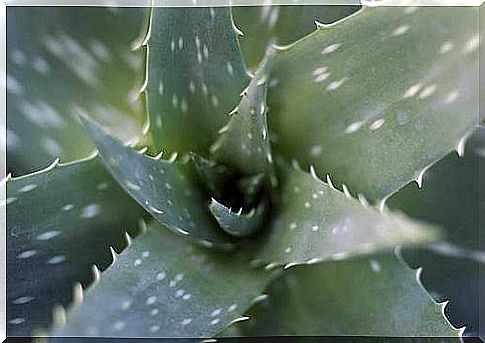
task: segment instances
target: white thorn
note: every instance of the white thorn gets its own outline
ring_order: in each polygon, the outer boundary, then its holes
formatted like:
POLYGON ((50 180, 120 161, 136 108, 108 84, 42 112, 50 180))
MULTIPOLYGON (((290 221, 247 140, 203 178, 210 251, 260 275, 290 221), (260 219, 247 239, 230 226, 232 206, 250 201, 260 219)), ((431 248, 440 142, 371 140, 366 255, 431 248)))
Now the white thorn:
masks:
POLYGON ((162 149, 157 155, 153 157, 155 160, 159 160, 162 159, 164 152, 162 149))
POLYGON ((417 177, 416 182, 419 188, 422 188, 423 184, 423 180, 425 172, 426 172, 427 168, 425 168, 419 172, 418 176, 417 177))
POLYGON ((317 20, 315 20, 314 23, 317 29, 324 29, 328 27, 329 26, 325 24, 320 22, 317 20))
POLYGON ((381 214, 382 213, 384 212, 386 207, 385 205, 387 198, 382 199, 379 203, 378 208, 381 214))
POLYGON ((139 154, 145 154, 145 153, 148 149, 148 147, 144 147, 139 150, 138 151, 139 154))
POLYGON ((75 307, 80 305, 83 301, 83 290, 82 285, 78 282, 77 281, 74 285, 73 290, 73 296, 72 307, 75 307))
POLYGON ((271 270, 278 266, 278 263, 274 262, 272 263, 267 264, 264 268, 266 270, 271 270))
POLYGON ((238 112, 238 107, 236 106, 229 114, 229 116, 232 116, 238 112))
POLYGON ((175 162, 177 158, 178 154, 179 153, 175 152, 173 153, 172 153, 169 159, 167 160, 171 163, 175 162))
POLYGON ((466 135, 462 137, 457 144, 455 149, 457 153, 460 157, 463 157, 464 155, 466 142, 468 137, 468 135, 466 135))
POLYGON ((297 170, 301 170, 300 166, 297 160, 296 159, 292 159, 291 163, 294 169, 297 170))
POLYGON ((352 198, 351 194, 348 188, 345 184, 342 184, 343 191, 346 197, 348 198, 352 198))
POLYGON ((258 296, 253 299, 251 303, 253 305, 261 302, 267 299, 268 297, 268 295, 266 294, 262 294, 258 296))
POLYGON ((111 245, 109 248, 112 258, 112 262, 110 266, 113 266, 117 261, 117 256, 115 251, 113 247, 111 245))
POLYGON ((285 270, 297 265, 299 264, 295 262, 291 262, 291 263, 286 264, 283 269, 285 269, 285 270))
POLYGON ((93 284, 96 284, 100 279, 100 273, 101 275, 99 268, 94 264, 92 267, 93 280, 93 284))
POLYGON ((321 262, 324 260, 321 258, 314 258, 310 259, 306 262, 308 266, 309 265, 315 264, 321 262))
POLYGON ((229 128, 229 124, 228 124, 224 126, 220 129, 219 129, 218 133, 221 134, 226 133, 229 128))
POLYGON ((132 242, 132 239, 128 232, 125 232, 124 234, 127 245, 127 247, 130 247, 132 242))
POLYGON ((65 325, 66 321, 66 312, 63 306, 59 304, 55 304, 53 308, 53 312, 52 315, 53 319, 52 319, 54 327, 55 326, 61 326, 65 325))
POLYGON ((140 218, 139 222, 138 220, 138 225, 141 231, 141 233, 144 233, 147 229, 147 225, 144 219, 142 218, 140 218))
POLYGON ((364 195, 363 195, 359 193, 357 196, 358 196, 358 199, 362 206, 363 205, 364 207, 368 207, 369 205, 368 201, 367 200, 364 195))
POLYGON ((250 319, 251 318, 247 316, 244 316, 237 318, 230 322, 229 325, 231 325, 238 322, 246 321, 250 319))
POLYGON ((327 174, 326 177, 327 184, 331 187, 330 188, 335 190, 336 189, 333 184, 331 178, 329 174, 327 174))
POLYGON ((310 165, 310 172, 312 176, 315 180, 320 181, 317 174, 316 173, 313 165, 310 165))

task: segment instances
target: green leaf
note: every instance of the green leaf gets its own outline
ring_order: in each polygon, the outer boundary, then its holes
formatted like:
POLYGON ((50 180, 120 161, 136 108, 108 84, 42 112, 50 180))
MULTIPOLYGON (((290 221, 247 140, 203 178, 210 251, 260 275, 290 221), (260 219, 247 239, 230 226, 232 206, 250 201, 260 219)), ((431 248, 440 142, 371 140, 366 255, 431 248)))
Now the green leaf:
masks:
POLYGON ((274 209, 276 213, 268 227, 268 234, 260 244, 257 255, 258 259, 271 264, 284 264, 288 267, 297 264, 311 264, 325 260, 338 260, 358 255, 367 254, 382 250, 388 250, 398 245, 428 242, 436 237, 436 233, 433 227, 417 222, 412 221, 404 217, 385 210, 381 212, 351 197, 348 191, 344 194, 332 186, 329 178, 326 183, 319 180, 312 169, 312 175, 301 170, 288 168, 284 175, 282 183, 280 204, 274 209))
POLYGON ((392 255, 383 255, 364 259, 360 259, 320 264, 316 266, 305 266, 297 267, 286 273, 270 287, 268 299, 254 307, 250 312, 251 320, 242 326, 244 335, 319 335, 334 336, 347 335, 400 337, 409 336, 458 336, 459 331, 452 328, 445 319, 438 304, 434 303, 419 283, 419 274, 405 266, 392 255))
POLYGON ((1 206, 7 206, 7 264, 8 268, 7 283, 7 329, 10 336, 30 336, 34 329, 45 328, 50 325, 52 318, 52 309, 56 303, 65 306, 73 301, 73 286, 77 293, 79 281, 84 287, 93 281, 93 264, 103 270, 111 263, 110 245, 120 251, 126 244, 124 233, 129 231, 133 236, 136 232, 137 222, 144 212, 117 184, 104 169, 98 157, 63 166, 54 165, 43 171, 23 177, 7 180, 7 197, 1 206))
POLYGON ((427 249, 407 249, 403 251, 403 257, 414 266, 423 267, 423 285, 441 300, 450 300, 449 313, 450 318, 461 325, 466 324, 467 328, 466 333, 476 336, 479 332, 479 276, 479 268, 485 268, 485 250, 480 245, 480 213, 485 213, 485 201, 479 197, 485 192, 485 175, 482 170, 485 159, 485 128, 479 128, 465 145, 464 157, 458 157, 455 153, 451 153, 428 170, 423 178, 423 189, 419 189, 412 183, 391 197, 387 203, 389 207, 402 210, 413 217, 442 226, 446 233, 446 241, 431 246, 427 249))
POLYGON ((390 208, 399 209, 416 218, 439 225, 445 229, 447 242, 471 250, 480 250, 479 244, 480 210, 485 211, 485 202, 480 200, 480 194, 485 194, 485 174, 479 171, 485 162, 485 127, 474 133, 466 144, 463 157, 459 157, 455 153, 451 153, 428 170, 423 177, 423 189, 418 188, 416 184, 410 184, 388 199, 387 204, 390 208))
POLYGON ((8 51, 7 104, 8 120, 7 140, 9 156, 9 169, 17 174, 23 174, 44 166, 58 157, 63 161, 72 161, 91 154, 93 147, 76 116, 85 113, 93 114, 93 118, 112 130, 115 135, 124 141, 139 138, 146 118, 139 102, 135 101, 138 94, 135 88, 140 89, 143 63, 142 54, 131 52, 131 45, 140 32, 145 12, 144 8, 62 7, 13 7, 8 8, 8 51))
POLYGON ((242 207, 238 212, 234 212, 229 208, 220 203, 216 199, 212 198, 209 208, 212 214, 219 224, 220 227, 226 232, 236 237, 247 237, 252 235, 260 229, 264 219, 265 209, 264 203, 262 203, 256 208, 251 209, 248 213, 242 213, 242 207))
POLYGON ((226 182, 230 179, 232 172, 227 166, 219 164, 213 161, 204 158, 194 153, 190 153, 189 155, 199 177, 202 181, 204 188, 211 194, 215 196, 220 196, 226 182))
POLYGON ((381 200, 413 180, 420 181, 422 170, 455 148, 461 152, 465 136, 472 130, 478 119, 478 8, 468 7, 376 7, 365 9, 343 21, 324 27, 280 52, 273 63, 271 84, 276 85, 268 91, 268 103, 271 109, 270 128, 278 141, 273 150, 283 153, 287 158, 295 158, 305 165, 314 165, 318 172, 330 174, 338 184, 345 183, 354 191, 372 200, 381 200))
POLYGON ((272 43, 279 45, 286 45, 294 42, 315 30, 315 21, 327 24, 345 17, 356 11, 361 6, 313 6, 307 5, 303 6, 295 5, 290 6, 266 5, 269 2, 265 1, 265 6, 239 6, 233 7, 234 20, 238 28, 245 34, 239 37, 239 40, 246 64, 250 67, 255 69, 262 59, 267 48, 272 43))
POLYGON ((83 119, 84 124, 95 142, 105 166, 124 189, 158 221, 174 232, 194 239, 201 244, 208 246, 215 245, 220 248, 229 248, 231 239, 229 235, 224 234, 210 214, 207 208, 208 201, 196 178, 196 174, 191 165, 183 161, 164 160, 147 156, 121 144, 109 135, 98 125, 87 119, 83 119))
POLYGON ((217 141, 211 146, 211 152, 215 160, 228 165, 242 173, 248 175, 252 175, 266 172, 272 169, 272 156, 268 133, 266 95, 268 84, 268 79, 267 70, 270 66, 274 52, 272 49, 268 51, 265 59, 261 64, 249 85, 241 94, 242 98, 240 103, 232 112, 232 116, 228 124, 220 130, 221 135, 217 141))
POLYGON ((181 152, 192 151, 207 156, 209 147, 217 137, 217 132, 228 120, 227 115, 237 103, 238 95, 248 82, 248 76, 239 49, 229 7, 209 8, 153 8, 149 40, 148 77, 147 91, 150 122, 149 132, 152 137, 152 148, 181 152))
POLYGON ((140 337, 212 337, 233 321, 245 319, 242 314, 267 285, 270 274, 262 270, 251 269, 244 255, 229 255, 193 246, 186 240, 182 240, 156 223, 148 227, 145 233, 136 239, 131 247, 121 254, 114 265, 103 274, 98 284, 87 291, 84 303, 67 317, 67 325, 54 331, 53 336, 81 336, 140 337))

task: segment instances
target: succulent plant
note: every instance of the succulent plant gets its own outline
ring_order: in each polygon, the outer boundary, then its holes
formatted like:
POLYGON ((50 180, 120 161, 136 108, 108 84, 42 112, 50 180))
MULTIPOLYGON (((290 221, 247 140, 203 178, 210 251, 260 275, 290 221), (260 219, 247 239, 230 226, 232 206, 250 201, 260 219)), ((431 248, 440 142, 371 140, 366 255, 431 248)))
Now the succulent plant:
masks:
POLYGON ((483 268, 484 254, 478 245, 480 196, 484 183, 477 166, 483 162, 485 143, 478 110, 478 62, 479 32, 477 7, 264 6, 260 7, 157 7, 146 9, 10 9, 9 26, 8 123, 9 170, 24 176, 6 178, 2 184, 3 204, 7 209, 7 281, 8 335, 13 336, 198 337, 273 335, 460 336, 467 324, 471 333, 479 333, 475 315, 460 320, 463 291, 448 280, 461 280, 477 294, 478 268, 483 268), (39 170, 39 166, 55 157, 51 166, 39 170), (138 45, 131 52, 129 44, 138 37, 138 45))

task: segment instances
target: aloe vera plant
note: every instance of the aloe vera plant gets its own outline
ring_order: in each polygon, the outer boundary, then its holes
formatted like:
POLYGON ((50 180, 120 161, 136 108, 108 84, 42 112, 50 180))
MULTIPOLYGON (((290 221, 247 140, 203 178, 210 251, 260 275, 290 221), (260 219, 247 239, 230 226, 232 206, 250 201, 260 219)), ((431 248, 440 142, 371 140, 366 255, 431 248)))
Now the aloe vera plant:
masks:
POLYGON ((8 169, 24 176, 6 178, 1 186, 7 211, 7 326, 9 336, 195 337, 200 338, 265 335, 460 336, 468 325, 470 335, 478 333, 477 315, 468 316, 462 308, 464 293, 449 280, 464 280, 469 288, 478 283, 478 268, 483 268, 484 254, 478 243, 480 198, 485 182, 478 170, 485 148, 478 110, 478 7, 265 6, 261 7, 158 7, 142 9, 12 9, 9 25, 15 37, 9 42, 8 107, 8 169), (47 20, 30 22, 32 14, 47 20), (44 85, 49 76, 59 81, 44 85), (140 43, 129 52, 131 40, 140 43), (54 158, 49 168, 38 168, 54 158))

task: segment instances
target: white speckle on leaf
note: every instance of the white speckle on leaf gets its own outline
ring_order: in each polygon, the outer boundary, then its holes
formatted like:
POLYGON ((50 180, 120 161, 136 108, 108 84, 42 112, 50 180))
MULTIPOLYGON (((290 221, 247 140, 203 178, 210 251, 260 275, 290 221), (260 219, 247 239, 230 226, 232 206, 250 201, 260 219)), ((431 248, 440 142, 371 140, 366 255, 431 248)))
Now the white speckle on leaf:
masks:
POLYGON ((177 274, 176 275, 174 279, 176 282, 180 282, 182 279, 183 281, 184 275, 183 273, 179 273, 177 274))
POLYGON ((126 324, 122 321, 118 321, 114 323, 112 327, 115 331, 119 331, 123 329, 124 328, 126 324))
POLYGON ((392 36, 397 36, 405 34, 409 29, 409 26, 407 25, 402 25, 394 29, 393 33, 392 31, 392 36))
POLYGON ((446 104, 450 104, 454 102, 458 97, 459 96, 459 92, 455 90, 449 93, 446 98, 445 101, 446 104))
POLYGON ((11 55, 12 60, 15 64, 19 65, 23 65, 25 62, 26 58, 24 53, 18 49, 14 49, 14 50, 11 55))
POLYGON ((372 259, 371 261, 370 259, 370 266, 373 272, 377 273, 381 271, 381 267, 378 261, 372 259))
POLYGON ((147 305, 149 306, 152 305, 156 302, 157 298, 154 296, 152 296, 148 298, 147 297, 146 304, 147 305))
POLYGON ((384 125, 385 121, 385 120, 381 118, 382 119, 378 119, 371 124, 370 126, 370 130, 374 131, 380 128, 384 125))
POLYGON ((328 91, 332 91, 337 89, 349 78, 345 77, 339 80, 335 81, 334 81, 329 84, 326 89, 328 91))
POLYGON ((220 319, 218 318, 216 318, 210 321, 211 325, 215 325, 219 323, 220 321, 220 319))
POLYGON ((191 298, 191 294, 184 294, 182 298, 184 299, 182 300, 189 300, 191 298))
POLYGON ((17 255, 18 260, 19 259, 25 259, 29 258, 33 256, 37 253, 35 250, 27 250, 17 255))
POLYGON ((58 256, 54 256, 47 261, 48 264, 59 264, 65 261, 66 260, 65 256, 61 255, 56 255, 58 256))
POLYGON ((25 318, 18 317, 8 321, 9 323, 10 324, 15 325, 19 325, 25 322, 25 318))
POLYGON ((170 48, 172 52, 172 54, 175 50, 175 43, 173 39, 172 39, 170 44, 170 48))
POLYGON ((478 49, 479 43, 479 35, 477 32, 477 34, 471 37, 466 43, 464 49, 464 53, 467 54, 472 52, 478 49))
POLYGON ((184 41, 182 36, 180 36, 178 42, 178 46, 180 51, 183 47, 184 43, 184 41))
POLYGON ((214 317, 220 314, 222 310, 223 309, 219 308, 215 310, 211 313, 211 316, 214 317))
POLYGON ((45 149, 44 150, 52 155, 59 155, 61 152, 61 148, 59 144, 56 141, 49 137, 44 137, 41 142, 41 146, 45 149))
POLYGON ((150 256, 150 252, 148 251, 143 251, 142 254, 142 258, 148 258, 150 256))
POLYGON ((81 217, 84 218, 88 218, 86 219, 92 218, 96 216, 100 213, 100 206, 97 204, 89 204, 82 209, 82 212, 81 217))
POLYGON ((96 187, 96 189, 102 191, 107 189, 109 185, 107 182, 105 182, 98 184, 96 187))
POLYGON ((185 326, 191 323, 192 319, 190 318, 186 318, 182 320, 181 325, 184 326, 185 326))
POLYGON ((227 312, 231 312, 235 310, 237 308, 237 304, 232 304, 228 307, 227 312))
POLYGON ((152 325, 149 330, 150 330, 151 333, 154 333, 160 330, 160 326, 158 325, 152 325))
POLYGON ((166 275, 166 273, 164 272, 159 272, 156 276, 156 280, 159 281, 161 281, 165 279, 166 275))
POLYGON ((178 106, 178 98, 176 94, 174 93, 172 96, 172 106, 175 110, 178 106))
POLYGON ((62 209, 64 211, 69 211, 73 209, 74 207, 74 205, 72 204, 67 204, 63 206, 62 209))
POLYGON ((26 185, 19 189, 19 190, 20 193, 24 193, 29 192, 33 190, 38 186, 34 184, 29 184, 27 185, 26 185))
POLYGON ((193 81, 190 81, 189 88, 190 91, 193 95, 195 92, 195 85, 193 81))
POLYGON ((219 103, 218 98, 214 95, 212 95, 211 100, 212 104, 214 107, 218 107, 219 103))
POLYGON ((310 151, 310 155, 314 157, 317 157, 321 155, 323 147, 320 145, 315 145, 311 147, 310 151))
POLYGON ((185 98, 183 98, 181 102, 181 103, 180 107, 182 112, 184 113, 188 113, 188 106, 187 102, 185 98))
POLYGON ((291 252, 291 248, 289 247, 288 246, 285 250, 285 253, 290 253, 291 252))
POLYGON ((416 84, 407 89, 403 96, 403 98, 409 98, 415 96, 422 87, 422 84, 416 84))
POLYGON ((140 266, 142 264, 142 260, 140 259, 136 259, 134 262, 134 266, 140 266))
POLYGON ((227 70, 228 73, 232 76, 234 73, 233 67, 231 63, 232 62, 227 62, 226 66, 227 70))
POLYGON ((34 298, 30 296, 25 296, 17 298, 11 302, 13 303, 11 304, 19 305, 28 303, 34 300, 34 298))
POLYGON ((152 316, 156 316, 159 312, 159 309, 152 309, 150 312, 150 313, 152 316))
POLYGON ((311 206, 312 205, 308 202, 305 202, 305 208, 310 208, 311 206))
POLYGON ((322 73, 324 74, 320 74, 314 77, 314 82, 317 83, 321 82, 327 79, 331 74, 329 73, 322 73))
POLYGON ((51 230, 53 231, 48 231, 44 233, 40 234, 36 237, 39 240, 49 240, 54 237, 58 236, 61 232, 59 231, 51 230))
POLYGON ((291 222, 293 223, 290 223, 289 228, 291 230, 295 230, 297 228, 297 224, 295 222, 291 222))
POLYGON ((419 97, 419 98, 424 99, 430 96, 434 93, 436 89, 436 85, 434 84, 432 84, 426 87, 420 92, 419 97))
POLYGON ((451 41, 447 41, 442 44, 440 48, 440 52, 441 54, 445 54, 450 51, 453 47, 454 46, 452 42, 451 41))
POLYGON ((164 92, 164 86, 162 81, 160 81, 158 89, 159 95, 161 95, 162 96, 164 92))
POLYGON ((36 58, 35 56, 33 63, 32 63, 34 70, 36 70, 39 74, 46 75, 50 72, 50 68, 47 62, 42 58, 38 56, 36 58))
POLYGON ((178 298, 182 297, 184 294, 185 290, 184 289, 180 289, 175 292, 175 297, 178 298))
POLYGON ((6 87, 8 91, 14 94, 19 95, 23 93, 23 89, 19 82, 14 78, 11 75, 7 74, 6 83, 6 87))
POLYGON ((317 225, 313 225, 315 226, 311 226, 313 227, 311 228, 313 232, 317 232, 319 230, 319 226, 317 225))
POLYGON ((333 52, 340 48, 341 44, 339 43, 334 43, 336 44, 332 44, 324 48, 321 52, 323 54, 328 54, 333 52))
POLYGON ((346 135, 347 134, 351 134, 357 131, 362 127, 363 123, 363 121, 352 122, 345 130, 346 135))

